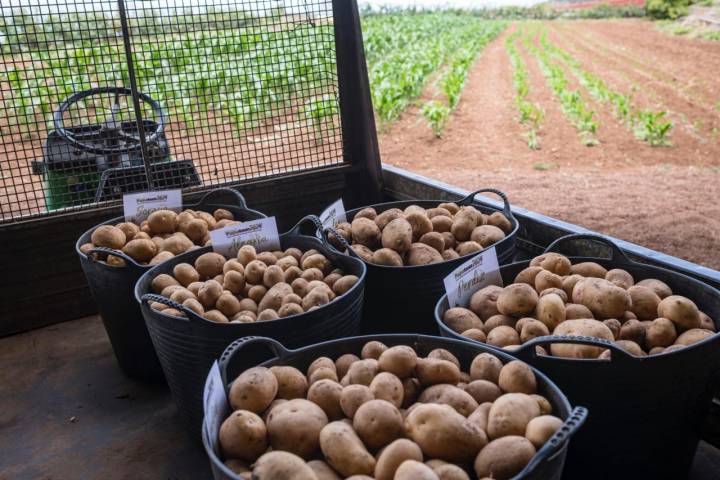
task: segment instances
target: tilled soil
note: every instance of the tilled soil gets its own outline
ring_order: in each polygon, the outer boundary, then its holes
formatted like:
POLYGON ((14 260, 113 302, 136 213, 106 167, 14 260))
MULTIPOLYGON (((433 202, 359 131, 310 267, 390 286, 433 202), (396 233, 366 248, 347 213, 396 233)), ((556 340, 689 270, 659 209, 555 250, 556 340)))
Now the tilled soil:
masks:
MULTIPOLYGON (((434 138, 428 126, 418 119, 418 112, 413 108, 380 136, 382 161, 470 189, 482 186, 495 186, 506 191, 514 204, 720 270, 720 145, 715 127, 720 121, 720 113, 709 99, 719 100, 720 76, 720 44, 686 39, 678 41, 657 31, 651 22, 631 21, 546 22, 550 40, 572 54, 586 70, 604 79, 610 89, 632 95, 639 108, 665 109, 675 124, 668 147, 652 147, 634 138, 634 134, 615 119, 611 107, 590 100, 600 124, 598 131, 599 146, 585 147, 548 86, 533 55, 517 44, 527 65, 530 84, 530 100, 539 104, 546 112, 540 134, 541 150, 530 150, 523 135, 527 129, 517 121, 510 63, 503 42, 514 26, 485 48, 470 74, 458 109, 452 116, 441 139, 434 138)), ((585 98, 591 99, 566 68, 571 88, 579 89, 585 98)))

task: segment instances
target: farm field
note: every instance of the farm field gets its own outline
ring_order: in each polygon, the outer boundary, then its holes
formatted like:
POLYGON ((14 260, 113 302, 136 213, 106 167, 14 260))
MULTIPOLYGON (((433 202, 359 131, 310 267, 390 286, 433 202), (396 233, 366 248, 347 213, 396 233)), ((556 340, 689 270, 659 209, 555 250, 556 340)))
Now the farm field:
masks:
POLYGON ((470 70, 456 111, 450 116, 440 137, 434 135, 422 116, 422 105, 437 94, 432 83, 425 85, 418 99, 395 123, 380 122, 382 161, 469 189, 492 185, 505 190, 514 204, 717 269, 720 265, 720 112, 720 43, 674 37, 659 32, 652 22, 637 20, 605 20, 595 21, 515 22, 485 47, 470 70))

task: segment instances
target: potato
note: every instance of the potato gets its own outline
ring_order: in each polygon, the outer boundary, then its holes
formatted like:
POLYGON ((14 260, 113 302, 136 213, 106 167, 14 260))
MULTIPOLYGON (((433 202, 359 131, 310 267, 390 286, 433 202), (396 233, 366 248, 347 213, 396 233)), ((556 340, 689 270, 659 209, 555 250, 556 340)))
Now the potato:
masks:
POLYGON ((553 331, 559 324, 565 321, 566 317, 566 311, 565 304, 558 294, 549 294, 539 298, 536 309, 536 313, 537 319, 547 327, 549 331, 553 331))
POLYGON ((403 418, 398 408, 388 401, 376 398, 363 403, 358 407, 353 418, 353 427, 358 435, 369 449, 376 450, 403 436, 404 432, 403 425, 403 418))
POLYGON ((610 318, 617 318, 630 309, 632 301, 627 291, 621 288, 616 286, 603 278, 585 278, 576 284, 573 290, 572 298, 572 302, 584 305, 592 312, 595 318, 603 319, 610 318))
POLYGON ((349 384, 359 384, 369 386, 371 382, 378 370, 378 361, 373 359, 364 359, 352 363, 347 373, 349 384))
POLYGON ((488 334, 495 328, 501 326, 507 326, 513 328, 515 328, 518 321, 517 319, 506 315, 493 315, 485 321, 482 330, 488 334))
POLYGON ((416 375, 422 385, 427 386, 444 383, 451 384, 457 384, 460 379, 460 371, 458 367, 450 361, 438 359, 426 358, 422 358, 417 360, 416 375))
POLYGON ((497 480, 509 480, 524 469, 536 453, 536 449, 530 441, 522 436, 512 435, 491 441, 480 453, 475 460, 474 465, 475 472, 479 479, 490 478, 497 480))
POLYGON ((495 356, 489 353, 481 353, 476 356, 471 363, 470 372, 470 376, 472 380, 486 380, 496 384, 498 383, 500 372, 503 366, 502 362, 495 356))
POLYGON ((392 251, 403 253, 410 249, 413 242, 413 232, 411 224, 404 218, 396 218, 388 223, 382 231, 381 238, 381 243, 384 248, 394 250, 392 251))
POLYGON ((214 307, 217 300, 223 292, 222 285, 218 282, 214 280, 207 280, 199 290, 197 295, 199 300, 205 308, 210 308, 214 307))
POLYGON ((582 262, 571 266, 570 271, 571 274, 578 274, 584 277, 591 277, 605 279, 608 272, 604 267, 595 262, 582 262))
POLYGON ((372 475, 375 468, 375 458, 369 453, 351 425, 343 421, 335 421, 326 425, 320 433, 320 446, 327 463, 340 474, 346 477, 353 475, 372 475))
POLYGON ((460 333, 461 335, 470 339, 474 340, 478 342, 485 343, 487 339, 484 331, 482 330, 473 328, 460 333))
POLYGON ((634 279, 630 273, 625 270, 621 269, 610 269, 606 274, 604 278, 612 283, 617 286, 623 288, 627 290, 635 284, 634 279))
POLYGON ((277 313, 280 318, 284 318, 289 316, 296 315, 300 314, 304 312, 303 308, 298 304, 294 303, 289 303, 281 306, 277 313))
POLYGON ((309 310, 314 307, 318 307, 327 304, 330 300, 329 296, 327 292, 319 288, 315 288, 308 293, 303 299, 302 307, 305 311, 309 310))
POLYGON ((512 232, 512 224, 508 218, 504 214, 500 212, 494 212, 487 217, 487 224, 495 226, 499 228, 506 234, 512 232))
POLYGON ((201 255, 195 260, 195 269, 202 278, 212 278, 223 273, 223 267, 226 260, 222 255, 214 252, 208 252, 201 255))
POLYGON ((359 280, 358 276, 352 275, 344 275, 334 283, 332 289, 335 294, 339 296, 344 294, 352 288, 359 280))
MULTIPOLYGON (((283 282, 276 284, 271 288, 265 292, 258 304, 258 311, 262 312, 267 309, 278 310, 282 306, 282 302, 285 297, 293 293, 292 287, 283 282)), ((305 305, 305 300, 303 300, 303 307, 306 311, 307 309, 305 305)))
POLYGON ((327 415, 319 406, 308 400, 298 398, 286 401, 273 407, 267 417, 267 427, 270 444, 274 450, 285 450, 306 459, 311 457, 318 451, 320 432, 328 423, 327 415))
POLYGON ((571 262, 566 256, 553 252, 548 252, 532 259, 529 266, 538 266, 557 275, 562 276, 569 275, 571 268, 571 262))
POLYGON ((261 456, 254 465, 252 476, 252 480, 318 480, 312 469, 299 457, 291 453, 284 451, 271 451, 261 456))
POLYGON ((636 283, 637 286, 643 286, 651 289, 657 295, 662 299, 672 295, 673 293, 670 287, 665 283, 660 280, 656 279, 646 279, 636 283))
MULTIPOLYGON (((248 284, 246 284, 247 296, 258 304, 262 301, 267 292, 267 288, 261 285, 257 285, 251 286, 248 284)), ((258 307, 258 311, 262 311, 259 309, 258 307)))
POLYGON ((373 253, 370 261, 375 264, 382 265, 400 267, 404 265, 402 257, 395 251, 391 249, 387 248, 381 248, 373 253))
POLYGON ((432 458, 436 458, 452 462, 464 463, 472 460, 487 443, 486 433, 448 405, 434 404, 420 404, 410 412, 405 421, 405 432, 408 437, 420 446, 423 453, 432 458))
POLYGON ((484 321, 499 313, 497 305, 497 300, 504 289, 498 286, 490 285, 479 290, 472 295, 469 304, 469 309, 477 315, 480 319, 484 321))
POLYGON ((244 409, 258 414, 267 408, 274 399, 278 389, 278 384, 276 378, 269 369, 262 367, 253 367, 240 374, 231 384, 229 395, 229 400, 230 404, 234 410, 244 409))
POLYGON ((412 232, 412 241, 416 242, 426 233, 433 231, 433 226, 424 209, 419 209, 405 214, 405 220, 410 224, 412 232))
MULTIPOLYGON (((600 321, 589 319, 575 319, 573 320, 567 320, 559 325, 554 332, 555 335, 563 335, 588 336, 612 341, 614 338, 612 333, 609 328, 600 321)), ((570 358, 597 358, 602 352, 603 348, 586 345, 562 344, 552 344, 550 347, 551 353, 556 356, 570 358)))
POLYGON ((488 333, 486 342, 491 345, 502 348, 511 345, 520 345, 520 338, 517 332, 513 327, 507 326, 499 326, 496 327, 488 333))
POLYGON ((337 374, 334 368, 321 367, 316 369, 309 375, 308 379, 309 385, 313 385, 316 382, 323 380, 330 380, 337 383, 338 379, 337 374))
POLYGON ((631 298, 631 305, 630 309, 636 316, 639 320, 652 320, 658 317, 658 307, 661 301, 660 297, 656 295, 654 291, 647 287, 641 286, 632 286, 627 291, 631 298))
POLYGON ((200 281, 200 276, 193 266, 187 263, 178 263, 173 269, 173 275, 182 285, 186 287, 192 283, 200 281))
POLYGON ((152 290, 156 293, 161 293, 166 287, 171 286, 180 286, 180 283, 173 277, 167 274, 160 274, 153 278, 151 282, 151 286, 152 290))
POLYGON ((540 415, 540 408, 537 402, 533 398, 526 394, 522 393, 506 393, 493 402, 488 415, 488 423, 487 434, 490 439, 495 439, 510 435, 524 435, 528 423, 532 419, 540 415))
POLYGON ((227 317, 231 317, 240 311, 240 304, 239 300, 235 296, 230 293, 223 293, 218 298, 216 302, 215 307, 227 317))
POLYGON ((454 218, 451 225, 450 231, 458 242, 462 242, 470 240, 472 232, 473 232, 477 225, 476 219, 472 215, 459 213, 454 218))
POLYGON ((420 461, 412 460, 405 460, 397 469, 394 478, 396 480, 439 480, 439 478, 435 472, 429 467, 420 461))
POLYGON ((307 393, 307 399, 321 407, 331 421, 343 418, 343 412, 340 405, 341 394, 343 387, 336 381, 329 379, 322 379, 311 383, 307 393))
POLYGON ((456 356, 448 350, 441 348, 436 348, 431 351, 427 354, 426 358, 433 358, 445 360, 449 361, 454 364, 459 368, 461 367, 460 363, 456 356))
POLYGON ((535 283, 534 285, 535 289, 538 293, 551 288, 562 288, 562 277, 544 269, 535 276, 535 283))
POLYGON ((534 418, 529 422, 526 429, 525 436, 533 445, 536 449, 540 449, 545 443, 548 440, 553 436, 556 431, 562 427, 563 422, 560 418, 550 415, 543 415, 534 418))
POLYGON ((565 310, 566 320, 579 319, 590 319, 594 318, 593 313, 586 306, 578 304, 570 303, 565 304, 565 310))
POLYGON ((265 287, 270 288, 279 283, 284 283, 285 277, 284 272, 282 268, 276 265, 271 265, 266 268, 263 275, 262 283, 265 287))
POLYGON ((161 251, 152 258, 148 263, 150 265, 157 265, 166 261, 174 257, 175 256, 173 253, 165 251, 161 251))
POLYGON ((504 365, 500 371, 498 382, 498 386, 506 393, 519 393, 532 394, 536 393, 537 385, 535 376, 531 368, 525 363, 518 360, 514 360, 504 365))
POLYGON ((516 316, 521 316, 532 312, 536 307, 538 300, 538 294, 533 288, 525 284, 513 284, 504 288, 497 298, 497 308, 499 312, 505 315, 516 316))
POLYGON ((603 320, 603 324, 605 324, 611 331, 613 335, 613 336, 616 340, 619 339, 620 330, 621 328, 621 324, 619 320, 615 319, 605 319, 607 320, 603 320))
POLYGON ((418 359, 416 352, 410 347, 403 345, 391 347, 382 352, 378 359, 378 366, 380 371, 392 373, 398 378, 403 379, 410 377, 414 372, 418 359))
POLYGON ((157 247, 151 240, 141 239, 137 239, 135 240, 131 240, 122 247, 122 251, 138 262, 143 263, 149 262, 157 253, 157 247))
POLYGON ((451 215, 455 215, 460 209, 460 208, 456 203, 452 202, 444 202, 439 204, 437 208, 442 208, 448 211, 451 215))
POLYGON ((677 295, 670 295, 663 299, 658 305, 657 311, 658 317, 667 318, 673 322, 681 331, 698 328, 700 324, 700 313, 695 303, 685 297, 677 295))
POLYGON ((637 320, 631 319, 622 324, 620 329, 618 338, 621 340, 627 340, 635 342, 639 345, 643 345, 645 342, 646 331, 644 326, 637 320))
POLYGON ((243 480, 250 479, 252 474, 250 467, 247 463, 241 460, 235 459, 229 459, 224 461, 224 465, 236 474, 243 480))
POLYGON ((572 295, 574 288, 577 283, 585 278, 585 277, 577 274, 573 274, 565 277, 563 277, 563 281, 562 288, 565 292, 568 298, 568 299, 572 299, 572 295))
POLYGON ((391 208, 377 215, 374 220, 379 229, 382 230, 392 221, 396 219, 400 218, 404 219, 404 214, 402 210, 395 208, 391 208))
POLYGON ((119 228, 109 225, 102 225, 94 230, 91 236, 91 242, 96 246, 109 248, 119 250, 125 245, 127 239, 123 230, 119 228))
POLYGON ((492 225, 482 225, 475 227, 471 233, 470 239, 479 244, 484 248, 486 248, 496 243, 505 238, 505 234, 502 229, 492 225))
POLYGON ((518 273, 513 282, 514 283, 524 283, 534 287, 535 285, 535 278, 539 272, 543 271, 542 267, 536 266, 532 266, 526 268, 519 273, 518 273))
POLYGON ((472 241, 461 242, 456 248, 456 251, 459 256, 464 256, 469 255, 473 253, 479 252, 483 250, 483 247, 479 243, 472 241))
POLYGON ((318 357, 310 364, 307 370, 307 375, 308 377, 312 376, 315 371, 321 369, 329 369, 335 372, 335 362, 328 357, 318 357))
POLYGON ((289 366, 272 366, 269 371, 276 377, 278 385, 278 390, 275 398, 284 399, 305 398, 308 388, 308 383, 305 375, 296 368, 289 366))
POLYGON ((540 408, 541 415, 547 415, 552 413, 552 406, 548 400, 544 397, 537 394, 533 394, 529 396, 531 396, 538 404, 540 408))
POLYGON ((473 380, 465 386, 465 391, 473 397, 478 404, 482 404, 486 402, 492 402, 502 395, 502 392, 496 384, 486 380, 473 380))
POLYGON ((372 341, 365 343, 361 351, 361 355, 360 355, 362 359, 373 359, 377 360, 381 355, 385 351, 389 348, 381 342, 377 341, 372 341))
POLYGON ((407 460, 422 461, 423 457, 420 447, 413 441, 403 438, 394 441, 381 451, 378 456, 374 472, 375 479, 380 480, 394 480, 396 471, 401 464, 407 460))
POLYGON ((406 264, 410 266, 427 265, 425 264, 438 263, 444 261, 442 255, 437 251, 428 245, 421 243, 413 243, 407 253, 406 260, 406 264))
POLYGON ((714 332, 698 328, 694 328, 689 330, 688 330, 679 335, 674 344, 676 346, 680 345, 683 346, 688 346, 701 341, 705 339, 714 335, 714 332))
POLYGON ((227 317, 218 310, 207 310, 203 316, 205 318, 210 321, 218 323, 228 323, 229 321, 227 317))
POLYGON ((552 294, 556 294, 557 295, 562 299, 563 303, 567 303, 568 301, 568 297, 566 293, 563 289, 559 288, 550 288, 543 290, 538 294, 541 299, 544 296, 552 294))
MULTIPOLYGON (((263 263, 268 266, 273 265, 277 262, 277 258, 273 252, 264 251, 257 254, 257 260, 263 263)), ((303 259, 304 257, 316 253, 315 249, 304 253, 303 259)))
POLYGON ((351 229, 353 242, 371 248, 375 247, 381 241, 381 231, 373 220, 361 217, 362 218, 355 218, 351 224, 351 229))
POLYGON ((353 354, 348 353, 340 356, 336 359, 335 364, 337 375, 340 378, 344 377, 348 370, 351 364, 361 359, 359 357, 353 354))
POLYGON ((427 233, 426 233, 420 237, 419 242, 430 246, 436 250, 440 252, 444 251, 446 249, 444 237, 441 233, 432 231, 427 233))
POLYGON ((433 231, 440 233, 446 233, 444 232, 450 233, 454 222, 452 218, 447 217, 443 216, 435 216, 430 219, 433 229, 433 231))
POLYGON ((377 214, 374 208, 370 207, 366 207, 357 212, 354 218, 367 218, 371 220, 374 220, 377 216, 377 214))
POLYGON ((351 419, 353 418, 358 408, 363 404, 375 398, 369 387, 363 385, 355 384, 346 386, 342 389, 340 397, 340 406, 345 416, 351 419))
POLYGON ((148 226, 153 234, 173 233, 176 229, 177 214, 173 211, 169 210, 158 210, 151 213, 147 218, 148 226))
POLYGON ((325 462, 321 460, 312 460, 306 463, 313 471, 318 480, 342 480, 342 478, 325 462))
POLYGON ((548 327, 543 323, 536 320, 532 319, 525 323, 522 328, 520 332, 520 339, 521 343, 527 342, 537 337, 546 336, 550 334, 548 327))
POLYGON ((455 386, 447 384, 439 384, 426 388, 420 395, 418 401, 422 403, 446 404, 454 408, 457 412, 466 417, 470 415, 479 405, 472 395, 461 389, 455 386))
POLYGON ((229 415, 223 422, 220 428, 219 435, 220 450, 225 458, 236 458, 248 461, 253 461, 259 457, 267 448, 267 430, 265 425, 261 418, 255 413, 245 410, 236 410, 229 415))

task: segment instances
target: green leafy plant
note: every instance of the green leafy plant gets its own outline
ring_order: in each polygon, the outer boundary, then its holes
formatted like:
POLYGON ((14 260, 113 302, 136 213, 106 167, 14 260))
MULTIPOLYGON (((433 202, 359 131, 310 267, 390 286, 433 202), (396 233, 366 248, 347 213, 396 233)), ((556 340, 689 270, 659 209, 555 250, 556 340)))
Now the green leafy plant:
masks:
POLYGON ((667 135, 673 125, 671 121, 665 119, 666 112, 640 111, 636 113, 635 130, 638 138, 648 142, 651 146, 661 146, 668 145, 667 135))
POLYGON ((530 125, 529 129, 525 134, 529 148, 534 149, 540 149, 540 142, 538 134, 544 115, 543 111, 540 106, 529 101, 528 97, 530 90, 526 66, 515 45, 515 41, 521 34, 517 31, 507 37, 505 44, 506 50, 510 58, 511 65, 513 69, 513 83, 515 90, 515 103, 518 110, 520 123, 530 125))
POLYGON ((440 138, 445 127, 448 118, 451 112, 447 106, 438 101, 429 101, 423 105, 421 110, 422 114, 427 121, 436 137, 440 138))

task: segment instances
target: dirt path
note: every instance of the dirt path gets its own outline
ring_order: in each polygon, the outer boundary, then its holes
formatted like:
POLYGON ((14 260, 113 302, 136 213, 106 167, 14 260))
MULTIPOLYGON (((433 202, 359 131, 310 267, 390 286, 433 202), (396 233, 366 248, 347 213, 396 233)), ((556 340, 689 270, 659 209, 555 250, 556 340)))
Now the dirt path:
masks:
MULTIPOLYGON (((523 129, 517 121, 509 60, 504 48, 506 32, 487 47, 471 72, 458 110, 449 123, 442 139, 434 139, 427 126, 417 120, 417 112, 409 111, 379 139, 383 161, 468 189, 483 186, 495 186, 506 191, 514 204, 714 268, 720 269, 720 153, 717 143, 693 139, 689 133, 681 135, 673 147, 654 148, 637 140, 615 120, 609 108, 597 104, 601 144, 595 147, 584 146, 547 86, 534 58, 523 47, 519 49, 528 69, 531 101, 538 103, 546 112, 541 134, 541 150, 528 149, 523 129)), ((592 71, 619 88, 634 75, 613 64, 603 67, 605 58, 591 58, 586 49, 571 44, 572 35, 565 35, 561 45, 592 66, 592 71)), ((688 115, 678 98, 667 99, 667 90, 644 95, 642 101, 649 104, 657 98, 668 101, 675 111, 688 115)), ((613 22, 597 22, 593 28, 617 28, 613 22)), ((583 30, 586 22, 568 23, 583 30)), ((636 47, 628 36, 626 48, 636 47)), ((695 53, 694 46, 686 55, 695 53)), ((720 85, 720 76, 713 81, 720 85)), ((642 27, 639 36, 648 29, 642 27)))

